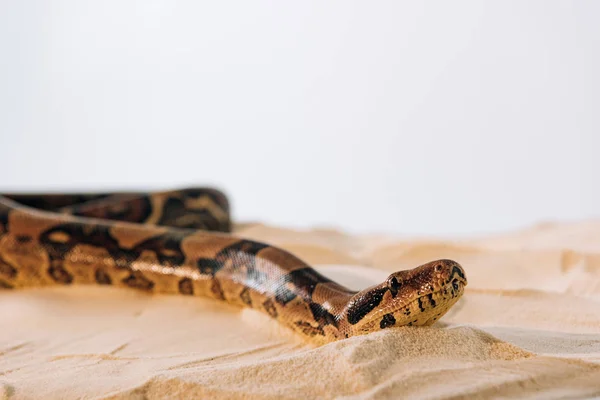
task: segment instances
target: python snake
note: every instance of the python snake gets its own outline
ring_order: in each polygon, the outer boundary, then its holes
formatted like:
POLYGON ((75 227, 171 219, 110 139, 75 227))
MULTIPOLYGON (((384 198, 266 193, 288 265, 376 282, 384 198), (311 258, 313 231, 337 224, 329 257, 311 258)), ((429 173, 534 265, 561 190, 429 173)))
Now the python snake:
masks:
POLYGON ((0 288, 8 289, 50 285, 92 284, 125 286, 149 292, 204 296, 240 306, 261 310, 282 324, 317 343, 325 343, 396 326, 414 326, 431 325, 453 306, 462 295, 467 282, 463 267, 451 260, 436 260, 412 269, 393 273, 382 283, 357 292, 349 289, 323 276, 297 257, 276 247, 232 235, 228 200, 224 194, 210 187, 153 193, 54 194, 7 194, 0 197, 0 288))

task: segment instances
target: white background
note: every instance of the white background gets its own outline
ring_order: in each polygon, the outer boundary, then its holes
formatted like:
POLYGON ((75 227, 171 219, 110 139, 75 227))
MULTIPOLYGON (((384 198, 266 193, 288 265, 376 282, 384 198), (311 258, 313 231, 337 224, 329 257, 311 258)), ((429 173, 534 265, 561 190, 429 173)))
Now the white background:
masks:
POLYGON ((217 185, 231 196, 237 220, 259 220, 292 227, 333 226, 357 232, 388 232, 439 235, 502 231, 544 221, 576 220, 600 215, 600 1, 399 2, 319 1, 34 1, 0 0, 0 190, 162 189, 203 184, 217 185))

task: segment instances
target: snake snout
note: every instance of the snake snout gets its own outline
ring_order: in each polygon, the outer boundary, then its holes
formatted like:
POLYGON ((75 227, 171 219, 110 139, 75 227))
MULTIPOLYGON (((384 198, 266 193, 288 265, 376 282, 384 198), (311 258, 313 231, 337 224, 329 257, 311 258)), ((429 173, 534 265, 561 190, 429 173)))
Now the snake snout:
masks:
POLYGON ((449 279, 446 281, 451 284, 454 291, 457 292, 464 288, 467 284, 467 280, 465 272, 463 268, 457 262, 450 260, 445 260, 447 264, 446 263, 449 279))
POLYGON ((458 263, 454 262, 454 264, 452 267, 451 275, 453 280, 454 281, 452 282, 457 281, 465 285, 467 284, 467 280, 465 272, 463 268, 458 263))
POLYGON ((464 270, 460 264, 453 260, 447 259, 442 259, 440 260, 434 261, 428 264, 430 267, 433 266, 433 269, 438 276, 445 277, 446 282, 450 282, 455 279, 460 282, 466 285, 467 281, 466 275, 464 270))

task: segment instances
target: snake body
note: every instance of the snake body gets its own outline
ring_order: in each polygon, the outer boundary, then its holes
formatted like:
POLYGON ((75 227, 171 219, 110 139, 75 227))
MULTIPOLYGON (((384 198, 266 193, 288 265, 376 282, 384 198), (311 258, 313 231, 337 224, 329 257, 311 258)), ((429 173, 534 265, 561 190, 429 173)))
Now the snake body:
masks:
POLYGON ((203 296, 262 311, 306 338, 319 343, 325 343, 396 326, 430 325, 447 312, 463 293, 467 281, 463 267, 451 260, 436 260, 410 270, 393 273, 382 283, 357 292, 344 287, 319 273, 297 257, 282 249, 232 235, 228 200, 222 192, 208 188, 151 193, 57 194, 8 194, 0 197, 0 288, 9 289, 50 285, 94 284, 124 286, 150 292, 203 296))

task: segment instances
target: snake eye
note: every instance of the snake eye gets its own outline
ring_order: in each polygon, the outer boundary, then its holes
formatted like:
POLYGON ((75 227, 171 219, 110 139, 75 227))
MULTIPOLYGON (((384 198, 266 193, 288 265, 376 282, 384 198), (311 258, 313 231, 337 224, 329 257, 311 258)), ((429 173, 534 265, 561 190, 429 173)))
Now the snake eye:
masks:
POLYGON ((398 291, 402 285, 398 280, 396 277, 392 277, 388 282, 388 286, 391 292, 395 295, 398 291))
POLYGON ((442 268, 442 265, 441 264, 437 264, 434 269, 437 272, 441 272, 442 268))

